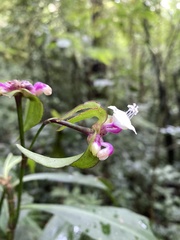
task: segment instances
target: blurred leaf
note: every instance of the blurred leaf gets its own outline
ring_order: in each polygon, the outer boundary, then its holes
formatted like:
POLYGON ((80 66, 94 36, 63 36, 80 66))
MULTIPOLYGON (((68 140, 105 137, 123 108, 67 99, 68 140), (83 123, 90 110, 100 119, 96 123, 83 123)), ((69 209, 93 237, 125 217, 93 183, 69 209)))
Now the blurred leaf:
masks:
POLYGON ((33 240, 39 239, 40 233, 41 235, 41 230, 37 223, 29 217, 27 216, 26 216, 20 220, 18 224, 17 228, 15 232, 15 240, 33 240))
POLYGON ((60 118, 61 115, 54 109, 52 109, 51 112, 52 117, 60 118))
POLYGON ((76 207, 62 205, 44 204, 32 204, 23 206, 23 209, 28 209, 40 211, 45 211, 53 214, 57 216, 61 219, 70 223, 78 229, 78 231, 84 232, 91 237, 95 239, 112 240, 117 240, 121 235, 121 240, 132 240, 136 239, 143 240, 156 240, 155 236, 152 234, 149 223, 148 219, 145 217, 126 209, 113 207, 95 207, 85 206, 80 208, 76 207))
MULTIPOLYGON (((6 231, 9 217, 8 206, 7 200, 5 199, 4 199, 1 211, 0 218, 0 230, 5 233, 6 231)), ((2 192, 0 195, 1 197, 2 192)))
POLYGON ((79 228, 73 226, 67 222, 64 222, 64 220, 55 215, 50 219, 46 225, 40 238, 40 240, 45 240, 43 239, 50 240, 58 240, 62 239, 75 240, 81 240, 85 239, 87 240, 91 239, 86 234, 86 238, 81 238, 82 233, 79 231, 78 232, 79 228))
POLYGON ((32 161, 34 160, 28 159, 28 162, 27 163, 31 173, 34 173, 35 172, 36 162, 32 161))
MULTIPOLYGON (((32 174, 24 176, 23 181, 25 182, 39 180, 44 180, 55 181, 59 182, 72 183, 84 185, 99 188, 105 190, 107 190, 107 188, 98 178, 93 176, 94 175, 84 175, 77 172, 71 173, 73 174, 58 172, 60 173, 40 173, 32 174)), ((14 186, 18 184, 18 182, 17 181, 14 185, 14 186)))
POLYGON ((88 48, 87 50, 89 57, 93 58, 94 59, 98 60, 103 63, 108 65, 109 64, 110 64, 114 57, 114 55, 112 51, 112 50, 105 48, 107 49, 103 48, 94 47, 92 48, 88 48))
POLYGON ((21 162, 22 157, 20 156, 14 156, 14 155, 10 153, 7 157, 4 164, 3 170, 3 174, 4 178, 7 178, 9 175, 10 170, 17 164, 21 162))

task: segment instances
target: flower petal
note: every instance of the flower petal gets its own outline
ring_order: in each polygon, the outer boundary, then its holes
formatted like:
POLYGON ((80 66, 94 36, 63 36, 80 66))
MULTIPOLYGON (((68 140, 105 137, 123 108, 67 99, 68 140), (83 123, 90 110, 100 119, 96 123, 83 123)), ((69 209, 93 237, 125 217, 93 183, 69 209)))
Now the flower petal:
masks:
POLYGON ((120 110, 114 106, 109 106, 108 108, 112 109, 114 113, 113 114, 113 121, 114 125, 115 125, 120 128, 123 129, 129 129, 135 132, 135 134, 137 134, 135 129, 133 125, 132 125, 130 120, 127 115, 126 112, 120 110))
POLYGON ((99 151, 101 150, 101 146, 100 143, 95 141, 95 142, 92 143, 91 147, 91 151, 94 156, 96 156, 99 151))
POLYGON ((13 79, 15 80, 8 81, 4 83, 0 83, 0 95, 5 95, 3 94, 9 93, 13 91, 19 90, 20 92, 24 89, 29 91, 32 94, 38 96, 42 94, 43 92, 46 95, 50 95, 52 94, 52 90, 50 86, 41 82, 38 82, 33 85, 28 81, 26 80, 19 80, 13 79))
POLYGON ((101 144, 104 148, 100 150, 97 154, 97 157, 100 158, 98 159, 102 161, 107 159, 114 151, 114 150, 113 146, 109 143, 105 142, 102 142, 101 144))
POLYGON ((43 93, 46 95, 51 95, 52 93, 52 88, 48 85, 41 82, 38 82, 34 84, 34 88, 33 90, 35 95, 37 95, 37 96, 42 94, 43 93))

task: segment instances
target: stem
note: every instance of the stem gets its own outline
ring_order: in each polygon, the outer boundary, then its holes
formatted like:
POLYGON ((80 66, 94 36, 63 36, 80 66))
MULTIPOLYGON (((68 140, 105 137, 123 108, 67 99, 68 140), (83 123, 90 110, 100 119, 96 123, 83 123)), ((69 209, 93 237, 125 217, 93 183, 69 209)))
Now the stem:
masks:
POLYGON ((5 189, 3 189, 3 190, 0 201, 0 214, 1 216, 2 206, 3 208, 3 203, 5 195, 5 189))
POLYGON ((22 102, 22 95, 20 94, 16 94, 18 95, 15 95, 16 106, 17 110, 18 120, 19 130, 20 138, 20 142, 23 147, 25 146, 24 133, 23 118, 22 102))
POLYGON ((89 128, 84 127, 76 125, 66 121, 55 118, 52 118, 45 120, 38 130, 32 141, 30 147, 29 145, 29 150, 31 150, 34 144, 40 133, 46 125, 50 123, 54 123, 62 125, 76 130, 86 134, 90 134, 93 133, 93 130, 89 128))
POLYGON ((84 133, 88 135, 94 133, 94 130, 90 128, 84 127, 68 122, 64 120, 62 120, 55 118, 49 118, 51 119, 47 119, 45 122, 45 124, 50 123, 54 123, 68 127, 78 131, 84 133))
POLYGON ((43 123, 39 129, 38 130, 36 134, 33 139, 29 148, 29 150, 31 150, 37 138, 44 127, 45 127, 46 123, 43 123))
POLYGON ((15 223, 14 225, 16 216, 15 212, 14 199, 14 192, 12 187, 10 183, 7 183, 6 188, 6 192, 8 201, 9 215, 8 228, 7 235, 7 239, 9 240, 13 240, 14 238, 14 231, 16 226, 15 223))
MULTIPOLYGON (((19 218, 20 210, 21 200, 22 196, 23 184, 23 178, 27 161, 27 157, 22 153, 22 159, 19 174, 19 180, 18 195, 17 206, 15 222, 15 226, 16 226, 19 218)), ((15 96, 16 105, 17 109, 18 121, 19 126, 20 142, 23 147, 25 147, 24 131, 23 118, 22 101, 22 95, 20 94, 16 95, 15 96)))

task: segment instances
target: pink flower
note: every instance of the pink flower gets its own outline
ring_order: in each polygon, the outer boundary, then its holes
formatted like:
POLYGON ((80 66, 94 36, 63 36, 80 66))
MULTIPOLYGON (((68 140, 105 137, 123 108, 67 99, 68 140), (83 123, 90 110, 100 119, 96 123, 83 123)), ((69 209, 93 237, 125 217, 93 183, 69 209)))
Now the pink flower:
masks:
POLYGON ((25 80, 19 81, 21 80, 12 80, 4 83, 0 83, 0 95, 1 95, 17 90, 23 90, 23 89, 27 90, 32 94, 38 96, 42 94, 43 92, 46 95, 50 95, 52 94, 52 90, 50 86, 41 82, 38 82, 33 85, 29 81, 25 80))
POLYGON ((51 95, 52 94, 52 90, 50 86, 41 82, 36 82, 34 85, 34 90, 33 88, 35 95, 37 95, 38 96, 42 94, 43 93, 46 95, 51 95))
MULTIPOLYGON (((125 129, 129 129, 133 131, 137 134, 135 129, 130 120, 132 117, 138 113, 138 107, 134 102, 133 105, 128 105, 128 111, 125 112, 118 109, 114 106, 107 107, 113 110, 113 115, 109 116, 107 120, 102 126, 100 132, 96 136, 91 146, 91 150, 93 155, 98 157, 100 161, 101 160, 104 160, 108 158, 114 151, 113 147, 110 143, 104 142, 102 137, 108 133, 112 133, 116 134, 120 132, 125 129)), ((88 135, 88 141, 91 140, 92 135, 88 135)))
POLYGON ((102 162, 102 160, 106 160, 114 151, 114 150, 113 146, 109 143, 103 141, 102 137, 98 134, 97 134, 95 139, 91 146, 91 150, 93 155, 98 157, 100 161, 101 160, 102 162))

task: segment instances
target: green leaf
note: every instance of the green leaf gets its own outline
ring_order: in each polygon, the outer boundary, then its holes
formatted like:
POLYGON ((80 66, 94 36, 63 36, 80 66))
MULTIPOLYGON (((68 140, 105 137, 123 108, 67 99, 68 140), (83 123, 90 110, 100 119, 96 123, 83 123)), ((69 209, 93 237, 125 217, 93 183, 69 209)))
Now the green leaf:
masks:
MULTIPOLYGON (((2 207, 0 217, 0 233, 1 231, 5 233, 7 229, 8 225, 9 213, 8 208, 8 204, 7 199, 4 199, 3 203, 1 207, 2 207)), ((1 197, 1 192, 0 195, 1 197)))
POLYGON ((21 162, 22 157, 20 156, 14 156, 14 155, 10 153, 7 157, 4 164, 3 170, 3 174, 4 178, 7 178, 9 175, 10 170, 17 164, 21 162))
MULTIPOLYGON (((102 108, 100 104, 94 101, 89 101, 85 103, 78 106, 66 114, 60 119, 65 120, 66 120, 69 122, 74 123, 90 118, 94 117, 98 118, 98 123, 101 124, 105 122, 107 118, 107 114, 105 110, 102 108), (75 115, 76 114, 78 115, 75 115)), ((60 131, 67 127, 63 126, 62 127, 57 130, 60 131)))
POLYGON ((41 102, 38 97, 32 94, 32 93, 25 89, 18 89, 20 90, 15 90, 5 94, 3 94, 11 98, 12 97, 17 94, 21 93, 23 96, 23 97, 27 98, 26 108, 25 113, 24 130, 25 131, 29 130, 31 128, 40 122, 42 118, 43 112, 43 106, 41 102))
POLYGON ((21 152, 29 158, 42 165, 51 168, 61 168, 70 165, 80 168, 89 168, 95 166, 98 162, 99 161, 97 157, 93 156, 90 150, 89 151, 89 146, 88 148, 85 152, 75 156, 64 158, 52 158, 41 155, 28 150, 20 145, 18 143, 17 146, 21 152))
MULTIPOLYGON (((92 175, 84 175, 77 172, 72 173, 72 174, 60 172, 58 173, 51 173, 46 172, 48 173, 40 173, 32 174, 24 176, 23 181, 24 182, 34 181, 41 180, 55 181, 57 182, 72 183, 79 184, 87 186, 99 188, 100 189, 106 190, 109 188, 104 184, 103 184, 101 180, 100 180, 96 177, 92 175)), ((12 185, 15 186, 20 182, 18 180, 17 182, 12 185)))
POLYGON ((89 206, 77 207, 61 205, 45 204, 32 204, 30 205, 26 205, 21 208, 25 209, 29 209, 39 211, 45 211, 53 214, 75 226, 80 230, 78 231, 84 232, 91 237, 95 239, 112 240, 116 240, 120 238, 122 240, 135 240, 133 239, 142 240, 154 240, 156 239, 152 232, 150 228, 149 222, 147 218, 124 208, 110 207, 89 206))
POLYGON ((45 226, 41 235, 39 239, 40 240, 58 240, 62 239, 67 240, 67 239, 80 240, 76 235, 77 235, 74 231, 73 226, 67 223, 66 223, 57 216, 53 216, 48 222, 45 226))
POLYGON ((26 240, 39 239, 40 236, 42 231, 40 227, 38 225, 34 220, 27 216, 26 216, 22 218, 21 218, 16 229, 15 234, 15 240, 26 240))
POLYGON ((111 50, 108 48, 101 48, 95 47, 93 46, 92 48, 88 48, 87 51, 88 55, 92 58, 98 60, 103 63, 109 65, 112 61, 114 57, 114 55, 112 51, 113 50, 111 50))
POLYGON ((81 104, 76 107, 63 116, 62 119, 64 119, 68 118, 72 116, 79 111, 88 109, 93 108, 100 108, 101 106, 98 102, 92 101, 88 101, 83 104, 81 104))
POLYGON ((24 131, 26 131, 28 130, 39 123, 41 121, 43 113, 43 106, 41 102, 37 96, 31 95, 28 99, 26 105, 26 111, 24 125, 24 131))

